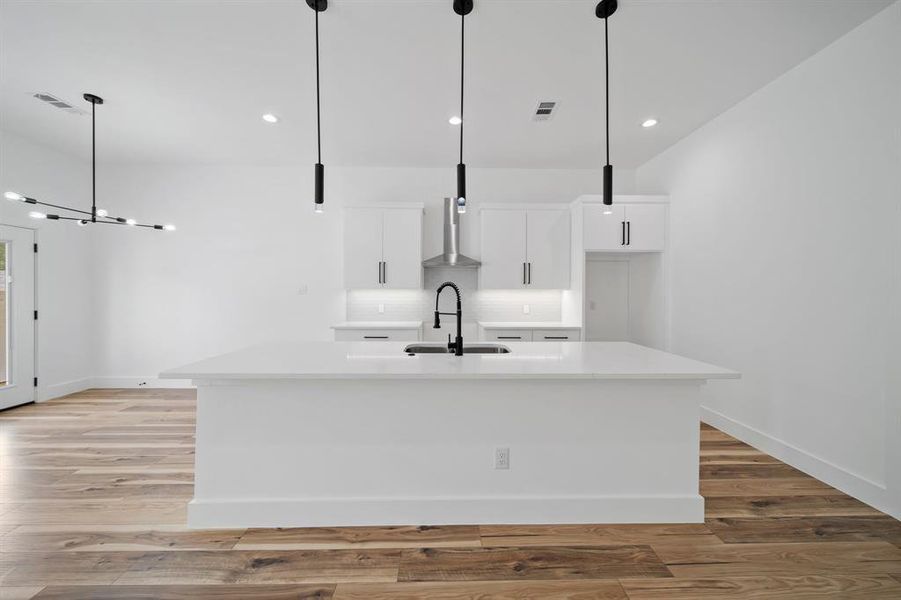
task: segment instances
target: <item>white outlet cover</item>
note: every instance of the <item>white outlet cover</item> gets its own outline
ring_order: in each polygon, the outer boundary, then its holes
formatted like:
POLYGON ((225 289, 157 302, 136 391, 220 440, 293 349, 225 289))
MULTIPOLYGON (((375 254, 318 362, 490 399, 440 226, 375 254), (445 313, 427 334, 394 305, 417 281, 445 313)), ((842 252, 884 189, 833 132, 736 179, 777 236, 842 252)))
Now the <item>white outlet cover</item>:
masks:
POLYGON ((523 314, 530 314, 530 305, 528 304, 523 304, 523 314))
POLYGON ((384 314, 385 310, 385 306, 383 303, 379 303, 378 306, 378 313, 380 314, 384 314))
POLYGON ((506 470, 510 468, 510 449, 507 447, 495 447, 494 469, 499 470, 506 470))
POLYGON ((298 294, 301 295, 306 295, 308 292, 308 285, 306 284, 300 284, 298 288, 298 294))

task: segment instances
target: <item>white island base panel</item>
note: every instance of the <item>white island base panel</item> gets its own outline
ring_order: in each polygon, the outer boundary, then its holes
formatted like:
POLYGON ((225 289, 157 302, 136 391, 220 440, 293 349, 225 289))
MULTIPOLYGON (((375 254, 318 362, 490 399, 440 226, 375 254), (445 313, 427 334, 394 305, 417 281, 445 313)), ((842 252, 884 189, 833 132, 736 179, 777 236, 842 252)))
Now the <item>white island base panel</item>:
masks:
POLYGON ((188 507, 188 525, 195 528, 302 527, 319 526, 586 523, 703 523, 704 503, 698 488, 699 436, 699 400, 701 380, 583 379, 374 379, 199 380, 195 496, 188 507), (495 448, 509 448, 509 470, 495 470, 495 448))

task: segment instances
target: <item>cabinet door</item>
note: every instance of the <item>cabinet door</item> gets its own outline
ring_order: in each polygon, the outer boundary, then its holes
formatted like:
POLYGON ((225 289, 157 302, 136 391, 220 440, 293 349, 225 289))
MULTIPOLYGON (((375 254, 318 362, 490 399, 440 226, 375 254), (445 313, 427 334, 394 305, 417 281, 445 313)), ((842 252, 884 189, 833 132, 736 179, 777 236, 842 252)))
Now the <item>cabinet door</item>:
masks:
POLYGON ((528 210, 527 215, 527 287, 534 289, 566 289, 570 288, 571 228, 570 210, 528 210))
POLYGON ((422 287, 422 211, 418 209, 385 209, 383 213, 383 287, 395 289, 408 288, 418 289, 422 287))
POLYGON ((622 204, 609 206, 592 204, 583 206, 583 238, 585 250, 601 250, 618 251, 625 250, 624 222, 626 221, 625 208, 622 204))
POLYGON ((663 251, 665 247, 666 206, 661 204, 629 204, 625 210, 625 219, 627 223, 627 242, 626 249, 634 251, 663 251))
POLYGON ((344 218, 344 281, 346 289, 369 289, 381 287, 382 235, 382 209, 359 209, 345 209, 344 218))
POLYGON ((481 211, 481 249, 480 288, 485 289, 513 289, 526 287, 526 212, 521 210, 486 209, 481 211))

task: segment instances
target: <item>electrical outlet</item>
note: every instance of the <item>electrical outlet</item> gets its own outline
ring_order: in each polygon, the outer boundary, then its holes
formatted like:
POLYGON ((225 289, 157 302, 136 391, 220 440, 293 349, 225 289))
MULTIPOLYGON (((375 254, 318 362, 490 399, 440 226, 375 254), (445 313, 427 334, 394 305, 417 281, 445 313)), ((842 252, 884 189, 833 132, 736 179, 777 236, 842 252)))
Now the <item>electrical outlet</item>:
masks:
POLYGON ((506 447, 497 447, 495 450, 494 469, 499 470, 505 470, 510 468, 510 449, 506 447))
POLYGON ((378 306, 378 313, 380 314, 384 314, 385 310, 385 306, 383 303, 379 303, 378 306))
POLYGON ((530 305, 528 304, 523 304, 523 314, 530 314, 530 305))
POLYGON ((305 295, 308 293, 309 289, 308 290, 308 285, 304 283, 303 283, 298 286, 298 290, 297 291, 298 295, 305 295))

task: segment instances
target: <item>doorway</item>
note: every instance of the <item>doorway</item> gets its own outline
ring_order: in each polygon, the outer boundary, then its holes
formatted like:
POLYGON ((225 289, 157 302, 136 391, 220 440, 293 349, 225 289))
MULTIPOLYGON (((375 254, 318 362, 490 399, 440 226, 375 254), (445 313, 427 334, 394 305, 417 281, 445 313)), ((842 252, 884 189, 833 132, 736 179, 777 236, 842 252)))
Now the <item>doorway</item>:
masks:
POLYGON ((34 230, 0 224, 0 410, 35 401, 35 271, 34 230))

